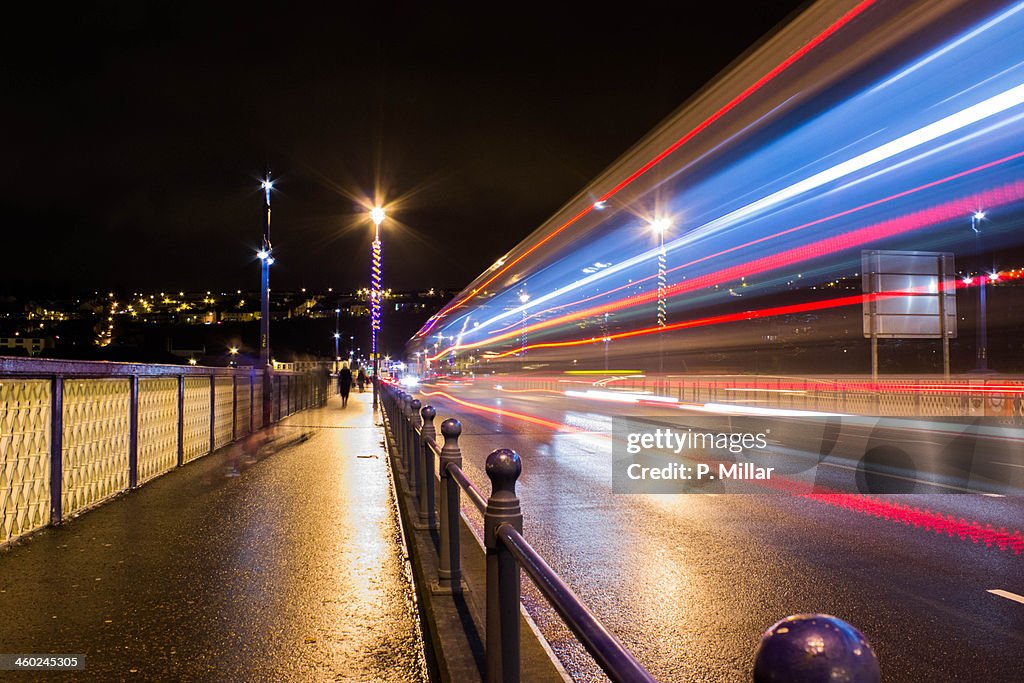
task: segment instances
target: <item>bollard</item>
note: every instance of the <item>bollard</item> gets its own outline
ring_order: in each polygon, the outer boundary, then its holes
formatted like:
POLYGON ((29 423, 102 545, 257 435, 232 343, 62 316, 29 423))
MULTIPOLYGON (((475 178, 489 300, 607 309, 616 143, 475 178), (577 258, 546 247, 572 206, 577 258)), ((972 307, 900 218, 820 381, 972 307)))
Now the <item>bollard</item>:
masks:
POLYGON ((516 559, 497 537, 497 528, 507 524, 522 533, 522 513, 514 487, 522 469, 520 456, 514 450, 500 449, 492 452, 486 459, 486 472, 491 482, 492 492, 487 502, 484 518, 484 530, 486 553, 486 631, 485 654, 487 679, 488 683, 518 683, 520 671, 520 643, 519 624, 520 602, 520 571, 516 559))
POLYGON ((396 390, 396 418, 392 428, 398 447, 403 472, 408 476, 407 460, 406 456, 405 437, 404 422, 406 415, 405 392, 400 390, 396 390))
POLYGON ((410 473, 411 482, 414 486, 415 494, 418 508, 423 494, 422 471, 423 467, 420 457, 420 438, 417 430, 420 418, 421 402, 414 398, 410 402, 410 418, 407 431, 412 469, 410 473))
POLYGON ((785 618, 772 626, 763 634, 755 658, 754 683, 878 683, 881 679, 878 661, 870 645, 862 634, 850 624, 833 616, 821 614, 800 614, 785 618))
POLYGON ((411 395, 407 392, 402 391, 402 402, 400 408, 400 416, 398 428, 400 433, 400 442, 402 445, 402 453, 405 464, 406 482, 406 489, 410 491, 414 490, 414 474, 409 435, 409 430, 411 395))
POLYGON ((434 440, 436 435, 433 423, 436 412, 431 406, 424 406, 420 411, 422 422, 421 434, 418 440, 419 455, 418 459, 423 475, 422 495, 420 499, 419 515, 420 523, 429 529, 435 529, 434 500, 434 458, 432 450, 426 445, 428 439, 434 440))
POLYGON ((460 421, 454 418, 449 418, 442 423, 441 430, 444 440, 439 459, 441 486, 440 500, 439 557, 438 584, 441 590, 461 591, 460 541, 460 487, 448 471, 448 465, 453 464, 461 468, 462 458, 458 440, 462 429, 460 421))

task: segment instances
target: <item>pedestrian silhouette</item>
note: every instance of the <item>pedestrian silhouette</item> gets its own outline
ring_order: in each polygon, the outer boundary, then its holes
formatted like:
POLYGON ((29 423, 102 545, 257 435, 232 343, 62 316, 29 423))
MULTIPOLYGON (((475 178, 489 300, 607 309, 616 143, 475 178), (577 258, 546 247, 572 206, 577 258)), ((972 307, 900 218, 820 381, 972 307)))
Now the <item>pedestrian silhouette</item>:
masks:
POLYGON ((342 363, 341 368, 338 373, 338 391, 342 401, 342 408, 347 407, 349 395, 353 381, 353 377, 347 361, 342 363))
POLYGON ((367 376, 363 367, 359 367, 357 377, 358 390, 361 394, 364 390, 364 387, 367 382, 367 376))

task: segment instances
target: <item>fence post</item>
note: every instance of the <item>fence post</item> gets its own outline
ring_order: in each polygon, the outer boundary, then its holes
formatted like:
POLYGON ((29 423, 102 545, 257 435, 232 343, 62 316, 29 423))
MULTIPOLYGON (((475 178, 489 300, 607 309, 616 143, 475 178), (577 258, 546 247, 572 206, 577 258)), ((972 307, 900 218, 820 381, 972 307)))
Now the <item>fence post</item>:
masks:
POLYGON ((423 469, 420 454, 420 439, 416 430, 420 417, 421 402, 417 399, 413 398, 409 401, 410 417, 407 427, 407 435, 413 468, 411 476, 419 509, 422 509, 422 500, 424 493, 422 473, 423 469))
POLYGON ((772 683, 776 681, 787 681, 793 683, 809 683, 815 681, 844 680, 860 683, 878 683, 881 679, 878 660, 866 638, 850 624, 833 616, 822 614, 799 614, 782 619, 764 633, 756 653, 753 677, 754 683, 772 683))
POLYGON ((135 488, 138 484, 138 446, 139 424, 139 375, 132 375, 129 379, 130 384, 129 423, 129 457, 128 461, 129 477, 128 489, 135 488))
POLYGON ((209 423, 210 427, 209 440, 209 452, 212 453, 215 449, 215 436, 216 422, 215 418, 216 398, 216 376, 211 373, 209 377, 210 383, 210 418, 209 423))
POLYGON ((434 458, 432 450, 426 444, 428 439, 432 441, 436 439, 436 434, 433 421, 437 412, 430 406, 425 406, 419 411, 422 419, 421 437, 419 441, 420 453, 420 460, 422 464, 424 485, 420 508, 420 521, 429 529, 434 529, 436 525, 434 508, 435 504, 435 487, 434 458))
POLYGON ((460 542, 460 486, 449 473, 448 466, 455 465, 461 468, 462 458, 458 440, 462 429, 460 421, 454 418, 449 418, 442 423, 441 430, 444 440, 439 459, 441 483, 438 584, 441 592, 461 590, 460 542))
POLYGON ((238 391, 237 372, 232 370, 233 389, 232 422, 232 431, 231 440, 234 441, 238 438, 237 430, 238 420, 238 391))
MULTIPOLYGON (((255 370, 250 370, 249 375, 249 404, 250 408, 249 413, 249 426, 248 433, 251 434, 254 432, 255 423, 254 419, 255 411, 255 370)), ((262 403, 261 405, 261 416, 262 414, 262 403)))
POLYGON ((522 533, 522 511, 514 488, 522 469, 520 456, 513 450, 497 449, 486 458, 486 472, 491 482, 492 490, 484 515, 486 558, 486 635, 485 652, 487 683, 518 683, 520 676, 520 642, 519 625, 520 603, 520 570, 516 559, 497 537, 497 529, 506 523, 522 533))
POLYGON ((180 467, 184 465, 184 399, 185 375, 179 375, 178 378, 178 439, 177 466, 180 467))
POLYGON ((406 486, 409 491, 413 490, 415 486, 415 479, 414 464, 412 458, 411 450, 409 446, 409 438, 408 427, 410 411, 411 395, 406 392, 402 392, 399 410, 400 414, 399 421, 400 442, 402 446, 403 457, 406 465, 406 486))
POLYGON ((51 524, 60 524, 62 520, 63 465, 62 460, 63 416, 63 388, 64 380, 63 376, 56 375, 51 382, 51 395, 50 474, 51 524))

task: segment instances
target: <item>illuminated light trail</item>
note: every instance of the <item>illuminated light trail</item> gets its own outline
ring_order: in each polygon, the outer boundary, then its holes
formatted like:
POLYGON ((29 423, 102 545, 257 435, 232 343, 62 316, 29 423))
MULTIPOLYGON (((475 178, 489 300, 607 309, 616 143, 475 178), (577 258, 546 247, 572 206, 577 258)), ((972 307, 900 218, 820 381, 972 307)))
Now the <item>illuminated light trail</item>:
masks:
MULTIPOLYGON (((712 220, 665 245, 668 250, 676 249, 734 223, 842 178, 996 115, 1024 103, 1024 84, 1021 84, 853 157, 712 220)), ((647 261, 658 254, 658 248, 642 253, 522 304, 480 323, 478 329, 482 332, 493 323, 538 306, 560 296, 647 261)))
MULTIPOLYGON (((614 334, 606 337, 612 341, 648 335, 666 331, 685 329, 785 315, 837 308, 854 305, 861 305, 865 302, 882 301, 888 299, 905 297, 909 293, 915 293, 915 289, 906 289, 872 294, 858 294, 832 299, 751 310, 683 321, 662 327, 658 326, 643 328, 614 334)), ((530 349, 549 348, 558 348, 603 343, 604 338, 591 337, 582 339, 538 343, 530 345, 530 349)), ((954 280, 954 287, 958 289, 976 286, 986 278, 977 278, 970 281, 954 280)), ((519 352, 519 348, 509 351, 492 355, 496 360, 519 352)))
MULTIPOLYGON (((847 217, 855 213, 943 185, 1024 157, 1024 151, 1015 153, 925 184, 824 217, 709 254, 668 269, 666 273, 671 273, 738 251, 841 218, 847 217)), ((532 313, 527 319, 561 309, 587 303, 636 286, 653 279, 657 276, 651 275, 589 297, 532 313)), ((515 327, 519 328, 522 323, 514 323, 499 329, 494 333, 499 334, 515 327)))
POLYGON ((496 408, 459 399, 446 392, 436 391, 438 392, 421 392, 425 396, 440 396, 472 410, 488 413, 515 419, 550 428, 557 431, 581 432, 582 430, 562 424, 525 414, 496 408))
POLYGON ((498 384, 495 389, 504 393, 516 394, 529 393, 543 393, 552 394, 560 396, 564 393, 556 390, 544 389, 507 389, 498 384))
MULTIPOLYGON (((785 71, 874 4, 878 0, 863 0, 820 33, 703 121, 600 197, 597 203, 602 204, 636 180, 751 96, 785 71)), ((515 265, 595 209, 593 204, 586 207, 511 262, 506 264, 487 280, 461 299, 456 299, 432 317, 415 337, 424 337, 442 317, 459 308, 515 265)))
MULTIPOLYGON (((714 273, 701 275, 669 287, 666 295, 670 297, 760 273, 792 266, 805 261, 889 238, 956 219, 975 211, 977 206, 1001 207, 1024 199, 1024 181, 1016 181, 996 188, 904 216, 879 223, 724 269, 714 273)), ((593 316, 649 303, 656 298, 658 292, 648 292, 530 325, 530 333, 593 316)), ((613 340, 646 333, 650 331, 680 329, 675 323, 662 328, 652 328, 588 339, 528 345, 528 348, 548 348, 601 342, 606 338, 613 340)), ((520 334, 514 331, 460 346, 460 350, 474 349, 499 342, 520 334)), ((818 310, 823 301, 794 306, 812 306, 808 310, 818 310)), ((454 347, 450 347, 429 359, 435 360, 452 351, 454 347)), ((861 294, 850 298, 860 302, 861 294)), ((493 357, 506 357, 508 352, 493 357)), ((691 321, 683 326, 694 326, 691 321)))
POLYGON ((988 547, 996 547, 1003 551, 1010 551, 1019 556, 1024 550, 1024 534, 1017 530, 1011 532, 1003 528, 993 529, 991 525, 983 525, 977 521, 969 521, 899 503, 895 503, 860 495, 830 493, 826 494, 803 494, 803 498, 885 520, 927 530, 950 537, 956 536, 962 540, 969 540, 976 544, 981 543, 988 547))

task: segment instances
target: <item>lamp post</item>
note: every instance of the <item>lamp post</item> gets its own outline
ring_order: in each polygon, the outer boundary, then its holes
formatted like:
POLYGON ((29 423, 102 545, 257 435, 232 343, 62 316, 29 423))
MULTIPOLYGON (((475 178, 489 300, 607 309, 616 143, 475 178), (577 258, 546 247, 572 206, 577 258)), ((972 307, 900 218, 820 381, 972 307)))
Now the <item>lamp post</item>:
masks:
POLYGON ((650 225, 651 229, 658 235, 659 243, 659 249, 657 253, 657 320, 659 348, 659 372, 663 372, 663 337, 662 333, 666 325, 667 317, 666 294, 667 285, 666 274, 667 261, 665 247, 665 233, 671 224, 669 220, 665 218, 654 220, 650 225))
POLYGON ((340 308, 336 308, 335 312, 336 314, 336 323, 334 335, 335 353, 335 365, 337 365, 340 360, 340 352, 339 348, 340 340, 340 308))
POLYGON ((985 212, 980 210, 971 215, 971 228, 974 233, 975 241, 976 258, 978 266, 978 305, 976 325, 976 363, 975 372, 988 372, 987 335, 987 287, 989 279, 985 271, 981 248, 981 236, 980 223, 986 216, 985 212))
POLYGON ((523 289, 519 294, 519 301, 524 307, 522 311, 521 334, 521 347, 520 356, 525 357, 527 350, 527 336, 528 332, 527 325, 527 315, 525 305, 530 299, 529 294, 523 289))
POLYGON ((270 309, 269 268, 274 262, 270 237, 271 211, 271 191, 273 187, 270 170, 266 169, 261 186, 265 193, 265 219, 261 245, 257 255, 261 263, 261 325, 259 351, 260 366, 264 368, 269 364, 270 353, 269 340, 269 327, 270 309))
POLYGON ((373 373, 372 385, 373 389, 373 406, 376 411, 378 398, 379 364, 377 346, 377 336, 381 323, 381 257, 382 247, 379 229, 381 223, 385 217, 385 210, 379 206, 375 206, 370 212, 370 216, 375 226, 375 238, 372 245, 371 292, 371 350, 373 373))

